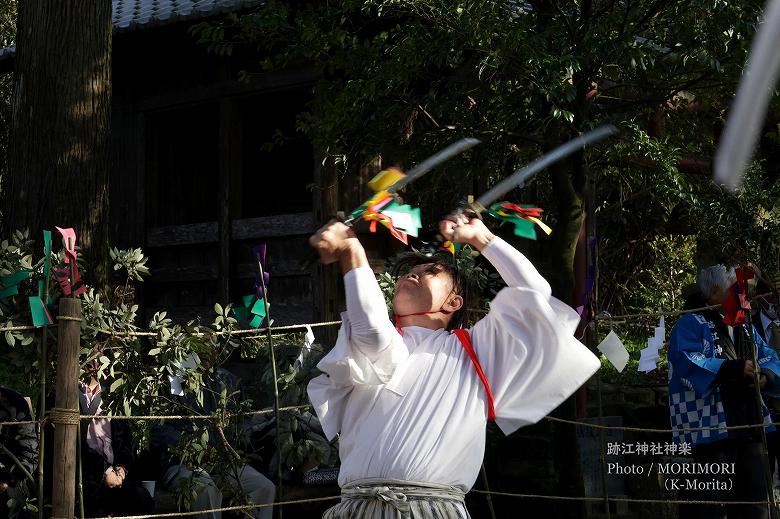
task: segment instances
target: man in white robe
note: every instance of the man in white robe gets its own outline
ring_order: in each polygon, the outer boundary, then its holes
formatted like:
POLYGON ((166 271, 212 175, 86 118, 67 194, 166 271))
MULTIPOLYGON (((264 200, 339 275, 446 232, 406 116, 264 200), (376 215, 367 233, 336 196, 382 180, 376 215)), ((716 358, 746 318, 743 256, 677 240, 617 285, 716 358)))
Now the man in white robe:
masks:
POLYGON ((488 385, 498 426, 507 434, 543 418, 588 380, 600 366, 598 359, 573 336, 580 317, 573 309, 551 296, 550 286, 521 253, 492 234, 479 219, 452 215, 439 224, 440 233, 456 243, 471 245, 490 261, 508 285, 492 300, 490 312, 467 332, 479 363, 474 363, 459 336, 447 330, 451 320, 464 305, 456 273, 437 262, 417 265, 397 281, 393 302, 396 324, 388 318, 384 298, 357 237, 350 228, 333 220, 309 239, 324 263, 339 262, 344 276, 347 305, 336 346, 317 365, 324 374, 309 382, 308 394, 329 439, 340 433, 340 443, 342 502, 327 511, 324 518, 469 518, 463 500, 478 476, 485 446, 485 429, 489 411, 488 385), (476 364, 481 367, 487 381, 481 380, 476 364))

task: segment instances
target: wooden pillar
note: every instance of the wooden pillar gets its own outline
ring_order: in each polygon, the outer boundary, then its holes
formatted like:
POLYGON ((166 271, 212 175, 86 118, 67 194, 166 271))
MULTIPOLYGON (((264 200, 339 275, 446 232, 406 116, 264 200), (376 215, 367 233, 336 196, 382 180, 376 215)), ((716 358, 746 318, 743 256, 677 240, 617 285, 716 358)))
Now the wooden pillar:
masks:
POLYGON ((55 408, 52 413, 51 420, 54 426, 53 479, 52 494, 53 518, 72 518, 74 514, 75 492, 76 447, 78 439, 78 381, 79 367, 78 360, 80 345, 81 301, 73 298, 62 298, 60 302, 58 330, 58 357, 56 381, 55 408))
MULTIPOLYGON (((132 234, 127 243, 134 247, 139 246, 146 248, 146 230, 148 226, 146 201, 147 195, 146 170, 147 166, 146 151, 146 115, 142 112, 133 112, 135 144, 135 167, 130 172, 134 170, 136 179, 135 190, 136 195, 134 210, 134 221, 128 228, 132 234)), ((145 283, 137 283, 134 289, 134 302, 140 306, 139 316, 145 323, 149 318, 146 311, 146 302, 144 297, 145 283)))
MULTIPOLYGON (((316 261, 312 267, 312 282, 315 319, 325 321, 337 319, 341 310, 341 278, 336 266, 332 265, 325 266, 316 261)), ((315 165, 314 177, 318 188, 315 192, 314 207, 314 219, 317 226, 322 225, 335 216, 338 210, 339 188, 338 170, 331 160, 323 162, 318 160, 315 165)), ((323 344, 330 345, 335 344, 337 328, 327 327, 322 329, 318 334, 319 339, 323 344)))
POLYGON ((238 207, 237 202, 240 186, 236 182, 240 180, 241 172, 241 132, 235 102, 229 99, 221 99, 219 105, 219 218, 218 222, 219 248, 219 262, 218 295, 219 302, 224 305, 230 303, 230 256, 232 236, 232 220, 238 207))
POLYGON ((138 112, 134 117, 134 130, 136 142, 135 153, 135 163, 136 183, 135 188, 136 198, 134 202, 135 214, 135 221, 132 229, 133 235, 130 242, 133 246, 146 245, 147 212, 146 201, 147 196, 146 173, 147 164, 146 153, 146 115, 142 112, 138 112))

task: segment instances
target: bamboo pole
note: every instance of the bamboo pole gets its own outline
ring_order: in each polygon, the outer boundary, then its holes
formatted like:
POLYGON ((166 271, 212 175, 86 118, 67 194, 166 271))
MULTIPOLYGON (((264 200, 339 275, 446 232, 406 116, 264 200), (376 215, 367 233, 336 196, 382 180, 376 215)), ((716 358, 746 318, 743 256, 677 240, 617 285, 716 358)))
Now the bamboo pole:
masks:
POLYGON ((53 480, 52 495, 53 519, 73 518, 74 513, 76 484, 75 483, 76 449, 78 439, 78 389, 77 385, 79 370, 78 358, 80 345, 81 300, 74 298, 61 298, 58 319, 58 363, 55 390, 55 407, 51 414, 51 421, 54 425, 53 480))
MULTIPOLYGON (((264 272, 261 255, 257 254, 256 258, 257 262, 260 282, 263 292, 263 300, 267 323, 267 335, 269 354, 269 359, 272 370, 273 396, 274 397, 273 404, 274 414, 276 421, 276 443, 278 463, 277 464, 277 475, 278 501, 283 501, 283 484, 282 455, 281 444, 279 435, 280 427, 280 400, 278 386, 278 376, 276 363, 276 359, 273 346, 273 338, 271 328, 271 321, 267 290, 264 278, 264 272)), ((278 505, 276 519, 282 519, 283 516, 282 505, 278 505)))
MULTIPOLYGON (((754 382, 755 402, 758 420, 763 420, 763 400, 761 395, 760 378, 760 367, 757 357, 757 347, 753 333, 751 311, 749 307, 744 310, 746 318, 745 326, 747 333, 752 355, 752 359, 747 359, 752 361, 754 366, 754 382)), ((777 519, 777 501, 774 492, 773 483, 768 452, 768 446, 766 434, 766 427, 763 423, 759 428, 761 442, 763 466, 767 493, 766 496, 768 510, 770 519, 777 519)))
MULTIPOLYGON (((38 432, 39 445, 37 475, 38 479, 37 484, 37 493, 38 519, 44 519, 44 468, 45 446, 45 429, 44 420, 46 412, 46 404, 47 392, 46 388, 48 365, 48 353, 47 349, 48 327, 41 328, 40 349, 40 396, 38 422, 37 426, 38 432)), ((44 246, 44 273, 45 277, 44 282, 43 304, 48 307, 49 303, 50 277, 50 258, 51 254, 50 247, 44 246)), ((48 231, 44 231, 44 241, 46 244, 47 234, 48 231)))
MULTIPOLYGON (((39 379, 40 390, 38 420, 37 429, 39 442, 37 476, 37 495, 38 519, 44 519, 44 468, 45 446, 45 426, 43 421, 45 417, 46 409, 46 380, 48 365, 47 340, 48 328, 42 327, 40 334, 40 381, 39 379)), ((45 300, 43 305, 47 304, 45 300)))

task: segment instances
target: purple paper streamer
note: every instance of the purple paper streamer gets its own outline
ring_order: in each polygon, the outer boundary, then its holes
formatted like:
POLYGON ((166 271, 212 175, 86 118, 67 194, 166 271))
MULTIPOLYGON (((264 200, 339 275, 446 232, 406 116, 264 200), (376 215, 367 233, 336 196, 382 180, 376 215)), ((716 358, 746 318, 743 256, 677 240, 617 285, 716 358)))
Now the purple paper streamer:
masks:
POLYGON ((257 246, 252 249, 253 255, 253 261, 255 262, 259 261, 263 271, 263 280, 262 284, 259 275, 259 270, 255 270, 255 293, 258 298, 265 298, 264 287, 267 287, 270 279, 270 275, 266 269, 266 244, 263 243, 257 246))
POLYGON ((593 291, 595 283, 596 269, 598 238, 594 236, 589 236, 587 239, 587 245, 589 252, 590 263, 586 270, 585 288, 580 303, 576 308, 577 313, 582 317, 587 306, 587 303, 593 291))

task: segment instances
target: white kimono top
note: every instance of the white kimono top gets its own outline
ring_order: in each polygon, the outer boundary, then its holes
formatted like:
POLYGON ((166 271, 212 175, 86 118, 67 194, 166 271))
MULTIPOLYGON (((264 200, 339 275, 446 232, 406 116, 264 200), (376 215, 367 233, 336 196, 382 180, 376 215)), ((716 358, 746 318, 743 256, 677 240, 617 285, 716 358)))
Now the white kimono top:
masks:
MULTIPOLYGON (((381 478, 454 485, 468 492, 478 476, 484 453, 487 416, 486 391, 468 355, 456 336, 443 329, 434 330, 415 326, 405 327, 401 336, 388 317, 384 299, 370 267, 352 269, 345 276, 347 307, 336 345, 317 365, 324 374, 310 381, 307 392, 329 439, 340 433, 340 485, 362 478, 381 478)), ((573 336, 580 318, 572 308, 551 296, 551 287, 522 254, 499 238, 494 238, 481 252, 493 264, 508 285, 492 300, 490 312, 469 330, 472 343, 494 394, 497 425, 507 434, 543 418, 586 382, 599 369, 600 361, 573 336)))

